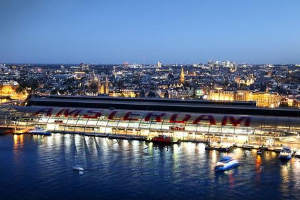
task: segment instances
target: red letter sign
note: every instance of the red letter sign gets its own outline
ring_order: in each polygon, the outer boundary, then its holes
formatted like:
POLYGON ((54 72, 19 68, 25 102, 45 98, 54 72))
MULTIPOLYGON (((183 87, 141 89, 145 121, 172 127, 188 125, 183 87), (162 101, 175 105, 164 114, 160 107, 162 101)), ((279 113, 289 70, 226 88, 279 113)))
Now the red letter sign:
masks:
POLYGON ((139 119, 138 116, 140 116, 140 114, 131 112, 128 112, 124 115, 123 120, 136 121, 140 120, 139 119))
POLYGON ((164 114, 166 113, 161 113, 159 114, 150 112, 150 113, 147 114, 145 118, 145 121, 150 121, 150 119, 154 117, 156 122, 161 122, 161 118, 166 115, 164 114))
POLYGON ((185 117, 181 120, 177 120, 178 116, 178 114, 173 114, 170 119, 170 123, 186 123, 191 117, 191 115, 187 114, 185 114, 185 117))
POLYGON ((41 109, 35 112, 34 115, 37 115, 41 113, 46 113, 46 116, 51 116, 52 114, 53 108, 44 108, 42 109, 41 109))
POLYGON ((196 118, 193 122, 193 124, 198 124, 200 122, 204 120, 205 121, 209 121, 210 125, 216 125, 216 123, 215 118, 211 115, 200 115, 200 116, 196 118))
POLYGON ((73 114, 73 117, 77 117, 82 110, 83 109, 77 109, 70 111, 70 109, 61 109, 56 115, 57 117, 61 115, 62 114, 66 117, 68 117, 73 114))
POLYGON ((87 113, 90 113, 95 115, 91 115, 85 114, 83 116, 83 118, 95 119, 100 117, 102 114, 100 110, 88 110, 87 113))
POLYGON ((230 123, 234 126, 242 125, 241 124, 243 120, 244 122, 244 126, 248 127, 249 125, 250 127, 250 123, 251 117, 239 117, 237 120, 235 117, 231 116, 224 116, 222 121, 222 125, 227 125, 228 119, 229 118, 230 123))

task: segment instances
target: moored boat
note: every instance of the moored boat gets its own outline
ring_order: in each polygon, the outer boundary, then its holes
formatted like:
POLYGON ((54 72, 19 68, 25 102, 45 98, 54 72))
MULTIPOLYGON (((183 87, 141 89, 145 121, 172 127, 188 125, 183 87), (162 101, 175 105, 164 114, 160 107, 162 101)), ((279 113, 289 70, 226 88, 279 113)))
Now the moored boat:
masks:
POLYGON ((245 144, 241 146, 243 147, 242 148, 251 150, 252 149, 258 149, 259 147, 259 146, 254 144, 254 145, 249 144, 245 144))
POLYGON ((0 135, 4 135, 13 133, 14 129, 13 131, 13 128, 0 128, 0 135))
POLYGON ((158 143, 171 144, 180 143, 180 140, 176 138, 169 136, 163 135, 159 135, 157 136, 156 136, 148 140, 149 141, 153 142, 154 143, 158 143))
POLYGON ((43 127, 35 127, 35 128, 27 132, 34 135, 41 135, 50 136, 51 134, 51 132, 42 128, 43 127))
POLYGON ((264 153, 266 149, 264 147, 260 147, 257 151, 257 154, 260 155, 264 153))
POLYGON ((294 157, 295 155, 295 157, 300 158, 300 150, 298 149, 295 153, 294 157))
POLYGON ((280 153, 279 158, 279 159, 284 160, 290 160, 292 157, 293 152, 292 151, 290 147, 283 147, 280 153))
POLYGON ((26 129, 20 128, 16 128, 13 130, 13 134, 20 135, 21 135, 28 132, 28 130, 26 129))
POLYGON ((239 166, 239 164, 238 160, 231 158, 233 157, 227 156, 225 156, 221 158, 215 167, 215 170, 216 172, 221 171, 226 171, 234 168, 239 166))
POLYGON ((234 147, 233 144, 221 143, 209 143, 205 146, 205 150, 214 150, 226 152, 231 151, 233 148, 234 147))

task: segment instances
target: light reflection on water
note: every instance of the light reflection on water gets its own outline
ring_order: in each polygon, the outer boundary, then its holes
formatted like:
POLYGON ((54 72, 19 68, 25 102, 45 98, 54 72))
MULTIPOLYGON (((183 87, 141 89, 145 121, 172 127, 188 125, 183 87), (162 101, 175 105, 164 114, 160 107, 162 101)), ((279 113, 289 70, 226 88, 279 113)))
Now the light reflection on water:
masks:
POLYGON ((241 166, 233 170, 218 174, 213 171, 215 165, 224 153, 213 151, 206 151, 204 144, 186 143, 176 144, 172 146, 161 146, 146 142, 87 137, 76 135, 53 134, 49 137, 22 135, 8 135, 0 137, 0 182, 1 186, 0 199, 14 198, 19 199, 51 199, 65 196, 74 199, 99 199, 103 198, 118 199, 134 199, 138 198, 149 199, 159 198, 170 199, 282 199, 298 199, 298 189, 300 185, 300 159, 294 158, 288 162, 281 162, 275 152, 266 152, 260 156, 256 155, 256 150, 243 150, 238 148, 229 154, 240 160, 241 166), (72 169, 76 163, 86 169, 82 176, 72 169))

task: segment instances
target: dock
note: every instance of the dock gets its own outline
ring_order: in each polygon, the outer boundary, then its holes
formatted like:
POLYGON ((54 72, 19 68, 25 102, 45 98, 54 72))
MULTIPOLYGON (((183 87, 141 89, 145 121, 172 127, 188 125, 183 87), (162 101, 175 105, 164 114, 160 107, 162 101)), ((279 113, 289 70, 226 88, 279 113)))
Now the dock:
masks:
POLYGON ((246 149, 250 149, 248 150, 253 149, 259 149, 260 146, 258 145, 252 144, 254 145, 246 144, 245 144, 241 146, 243 147, 241 148, 246 149))
POLYGON ((227 152, 231 151, 234 147, 234 145, 233 144, 221 143, 214 143, 206 145, 205 150, 214 150, 218 151, 227 152))

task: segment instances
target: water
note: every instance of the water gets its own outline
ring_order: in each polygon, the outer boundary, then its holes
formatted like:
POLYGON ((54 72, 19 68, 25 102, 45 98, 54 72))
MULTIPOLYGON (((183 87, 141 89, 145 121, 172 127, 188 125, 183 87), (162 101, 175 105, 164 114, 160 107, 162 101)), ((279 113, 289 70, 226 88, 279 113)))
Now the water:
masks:
POLYGON ((54 134, 50 137, 24 135, 18 136, 8 135, 0 137, 0 200, 19 199, 30 200, 41 199, 45 200, 62 199, 184 199, 272 199, 299 199, 300 173, 300 159, 294 158, 288 162, 281 162, 278 158, 278 154, 271 152, 267 152, 262 156, 257 156, 255 150, 250 150, 235 149, 232 154, 239 159, 241 165, 236 169, 223 173, 215 173, 212 169, 222 154, 215 151, 205 151, 204 144, 186 143, 171 146, 154 146, 150 143, 102 138, 85 137, 77 135, 70 135, 54 134), (77 164, 85 168, 85 172, 81 175, 71 167, 77 164))

